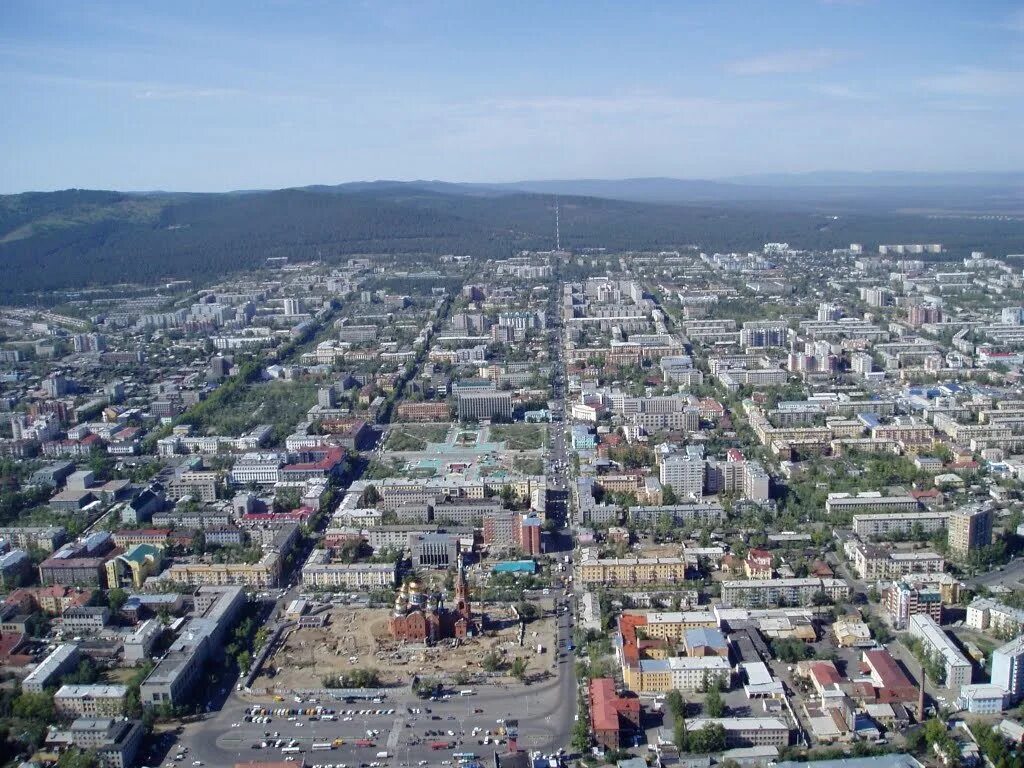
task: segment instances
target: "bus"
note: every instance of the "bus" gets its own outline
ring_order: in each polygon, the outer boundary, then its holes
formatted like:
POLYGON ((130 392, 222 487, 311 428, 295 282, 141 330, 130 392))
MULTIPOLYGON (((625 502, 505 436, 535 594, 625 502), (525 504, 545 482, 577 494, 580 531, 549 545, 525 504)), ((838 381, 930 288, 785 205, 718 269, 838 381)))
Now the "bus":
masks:
POLYGON ((311 747, 311 751, 326 751, 334 749, 333 744, 326 742, 320 743, 313 743, 311 747))
POLYGON ((441 750, 450 748, 452 746, 451 742, 447 741, 435 741, 430 744, 432 750, 441 750))
POLYGON ((375 746, 374 742, 368 739, 357 739, 352 743, 357 747, 371 747, 375 746))
POLYGON ((281 754, 295 754, 299 753, 303 751, 301 747, 297 746, 290 746, 286 747, 281 747, 281 754))
POLYGON ((459 691, 459 695, 462 696, 469 696, 474 695, 474 690, 470 689, 467 689, 459 691))
POLYGON ((471 752, 457 752, 452 754, 453 760, 462 761, 476 760, 476 754, 471 752))

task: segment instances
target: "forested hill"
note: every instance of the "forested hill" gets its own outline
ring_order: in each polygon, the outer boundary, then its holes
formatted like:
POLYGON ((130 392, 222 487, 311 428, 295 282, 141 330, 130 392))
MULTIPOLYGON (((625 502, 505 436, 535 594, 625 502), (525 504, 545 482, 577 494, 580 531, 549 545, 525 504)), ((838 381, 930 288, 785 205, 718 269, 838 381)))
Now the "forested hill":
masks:
MULTIPOLYGON (((0 302, 18 301, 25 293, 124 282, 153 283, 175 277, 205 281, 262 264, 270 256, 337 261, 357 253, 451 253, 500 258, 525 248, 552 248, 554 230, 554 197, 528 193, 486 193, 453 185, 375 184, 224 194, 139 194, 76 190, 0 197, 0 302)), ((836 248, 852 242, 942 242, 956 251, 985 250, 997 255, 1024 252, 1024 223, 1018 220, 849 213, 792 212, 734 205, 703 206, 638 203, 589 197, 559 197, 562 243, 569 248, 666 249, 694 243, 707 250, 754 249, 769 241, 786 241, 804 248, 836 248)))

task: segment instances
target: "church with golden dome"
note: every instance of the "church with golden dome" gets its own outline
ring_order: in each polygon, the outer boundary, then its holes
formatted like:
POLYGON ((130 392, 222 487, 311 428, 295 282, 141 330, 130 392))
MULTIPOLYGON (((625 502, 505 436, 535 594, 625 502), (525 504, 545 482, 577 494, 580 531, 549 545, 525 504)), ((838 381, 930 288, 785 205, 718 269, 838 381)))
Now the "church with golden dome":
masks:
POLYGON ((426 594, 421 583, 413 580, 402 585, 396 596, 393 613, 388 624, 390 635, 397 640, 430 645, 440 640, 455 638, 462 640, 477 633, 478 629, 470 606, 468 586, 460 557, 456 580, 454 605, 450 607, 445 606, 443 596, 439 594, 426 594))

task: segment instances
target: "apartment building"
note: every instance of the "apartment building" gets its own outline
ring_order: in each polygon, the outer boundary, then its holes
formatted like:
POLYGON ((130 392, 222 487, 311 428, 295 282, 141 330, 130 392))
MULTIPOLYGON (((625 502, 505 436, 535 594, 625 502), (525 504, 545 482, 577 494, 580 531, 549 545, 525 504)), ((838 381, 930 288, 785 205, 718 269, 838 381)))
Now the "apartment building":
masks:
POLYGON ((132 768, 145 734, 141 721, 136 720, 82 717, 73 721, 68 732, 70 743, 80 749, 94 752, 99 768, 132 768))
POLYGON ((991 682, 1005 691, 1011 703, 1016 703, 1024 694, 1024 636, 1020 636, 993 651, 991 659, 991 682))
POLYGON ((217 498, 216 491, 220 473, 212 470, 188 470, 175 475, 167 484, 167 495, 173 499, 191 496, 204 503, 214 502, 217 498))
POLYGON ((600 558, 596 549, 586 548, 582 550, 581 558, 576 568, 576 578, 582 585, 611 584, 642 584, 675 583, 686 579, 686 561, 682 558, 600 558))
POLYGON ((852 530, 859 538, 866 539, 875 537, 908 536, 916 531, 924 535, 946 528, 950 513, 921 511, 922 512, 855 514, 852 519, 852 530))
POLYGON ((831 578, 786 578, 780 579, 754 580, 747 581, 737 580, 723 581, 721 594, 723 603, 730 606, 754 608, 761 607, 792 606, 809 606, 817 599, 836 601, 847 599, 850 594, 850 587, 844 580, 831 578))
POLYGON ((990 546, 992 542, 992 537, 994 514, 991 509, 980 509, 976 510, 957 510, 951 514, 948 523, 948 545, 950 552, 961 557, 966 557, 984 547, 990 546))
POLYGON ((920 585, 901 580, 892 583, 882 591, 881 603, 889 616, 894 628, 901 630, 906 629, 912 616, 920 614, 927 614, 938 624, 942 622, 943 608, 942 594, 937 588, 920 585))
POLYGON ((58 677, 76 668, 79 662, 80 654, 78 646, 72 643, 65 643, 60 645, 45 658, 22 682, 22 690, 31 693, 39 693, 56 681, 58 677))
POLYGON ((377 327, 373 325, 352 325, 350 326, 344 326, 339 329, 338 335, 339 341, 353 343, 364 343, 374 341, 377 337, 377 327))
POLYGON ((210 586, 236 586, 263 589, 278 587, 281 573, 281 555, 276 552, 268 552, 255 563, 176 563, 167 570, 167 576, 172 582, 193 587, 210 586))
POLYGON ((0 527, 0 539, 7 541, 12 546, 24 549, 37 548, 47 552, 52 552, 67 540, 67 532, 63 527, 57 526, 33 527, 12 527, 0 527))
POLYGON ((58 716, 70 718, 85 717, 117 717, 123 714, 128 691, 127 686, 121 685, 93 684, 95 685, 62 685, 54 695, 54 704, 58 716))
POLYGON ((971 683, 972 666, 932 617, 926 614, 918 614, 910 617, 908 626, 910 635, 918 639, 926 651, 938 657, 945 668, 944 688, 956 688, 971 683))
POLYGON ((318 589, 369 590, 392 588, 397 580, 396 564, 348 563, 331 563, 328 550, 313 550, 302 568, 302 580, 304 586, 318 589))
POLYGON ((684 504, 661 506, 637 506, 628 508, 627 516, 630 521, 641 526, 650 527, 658 523, 658 521, 667 518, 675 525, 681 525, 689 523, 710 524, 720 522, 725 516, 724 508, 716 502, 714 503, 684 504))
POLYGON ((875 426, 871 431, 872 438, 878 440, 891 440, 896 441, 907 447, 919 448, 931 446, 935 439, 935 430, 930 424, 908 419, 898 419, 895 423, 875 426))
POLYGON ((945 559, 935 552, 921 551, 908 552, 892 551, 888 548, 857 542, 847 542, 845 549, 858 575, 863 579, 869 581, 885 579, 895 579, 913 573, 938 573, 944 571, 945 559))
POLYGON ((860 514, 869 513, 904 513, 917 511, 919 507, 917 499, 910 495, 885 496, 877 492, 864 492, 853 495, 846 493, 830 493, 826 501, 826 512, 830 515, 860 514))
POLYGON ((663 487, 671 487, 676 494, 684 498, 700 499, 703 494, 705 469, 703 458, 682 453, 668 455, 661 459, 659 479, 663 487))
POLYGON ((997 636, 1017 636, 1024 628, 1024 610, 1011 607, 994 599, 986 598, 976 598, 967 606, 966 619, 967 626, 980 631, 984 631, 997 636))

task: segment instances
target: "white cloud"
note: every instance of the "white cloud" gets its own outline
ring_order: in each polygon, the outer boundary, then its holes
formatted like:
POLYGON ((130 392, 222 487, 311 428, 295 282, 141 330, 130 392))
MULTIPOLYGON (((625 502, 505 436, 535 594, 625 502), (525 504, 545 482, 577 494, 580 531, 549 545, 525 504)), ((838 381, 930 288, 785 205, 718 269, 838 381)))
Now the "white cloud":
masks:
POLYGON ((615 97, 563 97, 532 99, 503 99, 489 100, 470 107, 471 112, 474 107, 486 113, 532 117, 545 116, 583 120, 622 117, 631 119, 644 118, 648 119, 669 118, 704 124, 722 119, 732 119, 742 115, 775 110, 783 106, 781 102, 766 100, 752 100, 670 96, 650 93, 638 93, 615 97))
POLYGON ((871 94, 860 89, 843 84, 837 83, 826 83, 813 86, 813 90, 823 95, 837 99, 853 101, 865 101, 872 98, 871 94))
POLYGON ((1024 95, 1024 71, 995 70, 976 67, 959 67, 952 72, 918 79, 917 84, 921 87, 936 93, 973 97, 982 96, 1024 95))
POLYGON ((843 52, 826 48, 805 50, 793 50, 736 60, 727 65, 726 69, 735 75, 754 76, 781 74, 793 74, 814 72, 826 69, 847 57, 843 52))

